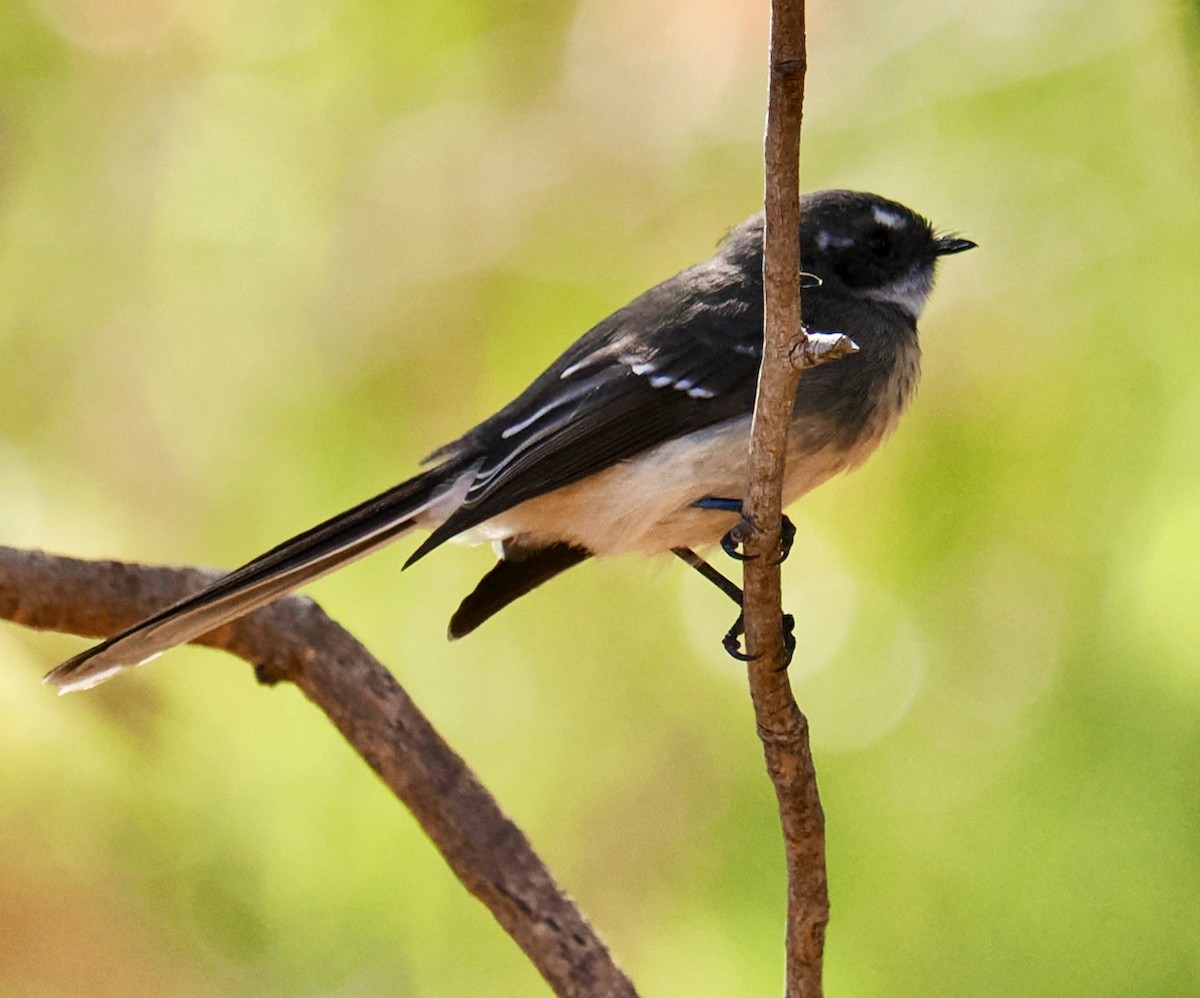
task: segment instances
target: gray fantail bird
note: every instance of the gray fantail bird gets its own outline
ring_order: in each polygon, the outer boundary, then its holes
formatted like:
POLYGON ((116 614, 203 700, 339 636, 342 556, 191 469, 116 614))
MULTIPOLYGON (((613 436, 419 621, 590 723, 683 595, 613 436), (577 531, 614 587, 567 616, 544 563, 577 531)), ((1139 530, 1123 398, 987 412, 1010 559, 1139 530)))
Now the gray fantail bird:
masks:
MULTIPOLYGON (((49 672, 45 680, 66 691, 86 688, 225 624, 420 527, 430 531, 405 567, 450 539, 495 542, 501 558, 455 612, 448 627, 451 639, 466 635, 513 600, 591 556, 674 552, 698 567, 692 548, 717 542, 736 524, 747 477, 749 431, 762 348, 763 310, 763 217, 757 214, 732 230, 715 255, 647 291, 585 333, 509 405, 425 459, 428 470, 262 554, 199 592, 90 648, 49 672)), ((896 202, 866 193, 829 189, 804 196, 799 234, 803 269, 820 282, 803 290, 804 321, 811 329, 843 333, 858 346, 857 352, 804 372, 796 394, 783 493, 785 506, 836 473, 859 465, 893 429, 918 384, 920 354, 916 324, 931 291, 938 259, 976 245, 953 235, 936 235, 929 222, 896 202)))

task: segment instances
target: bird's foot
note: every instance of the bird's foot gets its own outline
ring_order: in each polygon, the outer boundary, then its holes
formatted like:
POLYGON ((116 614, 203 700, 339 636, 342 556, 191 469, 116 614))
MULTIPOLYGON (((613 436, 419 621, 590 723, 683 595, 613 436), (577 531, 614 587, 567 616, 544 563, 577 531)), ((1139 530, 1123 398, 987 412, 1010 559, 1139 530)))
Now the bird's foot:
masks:
MULTIPOLYGON (((753 529, 753 525, 743 517, 736 525, 721 538, 720 544, 723 551, 732 558, 739 561, 749 561, 753 556, 745 554, 742 549, 746 540, 753 529)), ((715 497, 707 497, 694 503, 694 507, 743 514, 743 500, 715 497)), ((774 564, 779 564, 786 560, 794 543, 796 529, 790 518, 783 514, 781 521, 780 554, 774 564)))

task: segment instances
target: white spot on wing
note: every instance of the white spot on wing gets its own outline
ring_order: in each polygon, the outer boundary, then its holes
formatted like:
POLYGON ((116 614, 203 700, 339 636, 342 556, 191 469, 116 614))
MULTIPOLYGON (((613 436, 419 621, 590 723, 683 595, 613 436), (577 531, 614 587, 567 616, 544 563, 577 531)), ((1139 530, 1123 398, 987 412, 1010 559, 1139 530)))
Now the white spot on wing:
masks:
MULTIPOLYGON (((705 399, 714 397, 715 393, 708 389, 697 386, 695 376, 689 375, 678 377, 672 373, 659 370, 653 361, 643 361, 631 354, 626 354, 619 358, 620 362, 626 365, 635 375, 642 376, 650 375, 647 380, 651 387, 657 389, 668 387, 686 393, 690 398, 705 399)), ((735 349, 744 352, 743 345, 737 345, 735 349)), ((755 349, 750 347, 750 352, 757 353, 755 349)))
POLYGON ((641 362, 631 361, 628 366, 633 373, 638 376, 643 376, 654 370, 653 364, 648 362, 641 362))

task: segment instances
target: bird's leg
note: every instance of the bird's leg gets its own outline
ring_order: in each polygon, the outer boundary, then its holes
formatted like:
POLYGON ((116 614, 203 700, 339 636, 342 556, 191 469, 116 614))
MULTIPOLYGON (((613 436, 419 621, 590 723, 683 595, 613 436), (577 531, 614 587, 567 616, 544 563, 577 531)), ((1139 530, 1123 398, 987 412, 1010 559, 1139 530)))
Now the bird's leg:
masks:
POLYGON ((733 601, 739 608, 739 614, 733 625, 722 639, 722 645, 731 656, 741 661, 749 661, 751 657, 740 649, 740 638, 744 631, 744 619, 741 610, 743 603, 743 590, 710 565, 688 547, 676 547, 671 550, 678 557, 694 569, 733 601))
MULTIPOLYGON (((737 603, 740 609, 743 605, 743 595, 740 589, 687 548, 674 548, 674 553, 690 565, 737 603)), ((721 548, 734 560, 745 561, 750 557, 739 550, 752 526, 744 518, 721 538, 721 548)), ((744 613, 740 614, 722 640, 722 645, 731 656, 742 661, 749 661, 752 657, 741 650, 740 639, 744 632, 744 613)), ((741 499, 706 497, 694 503, 694 507, 743 514, 743 504, 741 499)), ((781 519, 780 553, 777 564, 787 559, 794 542, 796 528, 785 514, 781 519)), ((784 614, 783 621, 785 654, 784 669, 790 661, 795 648, 794 619, 791 614, 784 614)))
MULTIPOLYGON (((739 548, 744 542, 751 526, 744 518, 721 538, 720 544, 726 554, 738 561, 745 561, 752 557, 741 552, 739 548)), ((716 497, 707 497, 694 502, 693 507, 742 514, 743 508, 742 500, 716 497)), ((782 563, 788 556, 794 543, 796 528, 788 516, 782 515, 781 523, 780 554, 776 564, 782 563)))
MULTIPOLYGON (((671 550, 678 557, 694 569, 738 605, 740 611, 743 605, 743 591, 735 584, 706 562, 688 547, 676 547, 671 550)), ((740 639, 744 632, 744 614, 740 612, 737 618, 722 640, 722 644, 728 654, 741 661, 750 661, 755 657, 741 650, 740 639)), ((785 614, 783 620, 785 655, 783 669, 789 664, 795 647, 794 620, 793 615, 785 614)))
POLYGON ((710 565, 689 548, 685 547, 676 547, 671 550, 679 558, 684 561, 727 596, 741 609, 743 602, 743 592, 738 586, 710 565))

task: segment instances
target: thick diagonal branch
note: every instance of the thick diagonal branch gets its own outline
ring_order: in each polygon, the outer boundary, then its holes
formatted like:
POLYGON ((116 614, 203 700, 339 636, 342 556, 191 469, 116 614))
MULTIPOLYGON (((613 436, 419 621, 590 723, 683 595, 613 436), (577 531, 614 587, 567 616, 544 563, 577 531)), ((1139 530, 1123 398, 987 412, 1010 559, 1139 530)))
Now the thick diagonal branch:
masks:
MULTIPOLYGON (((558 886, 519 828, 506 815, 464 762, 440 736, 389 672, 354 638, 305 597, 287 597, 199 639, 199 643, 226 650, 254 664, 260 682, 292 681, 320 709, 412 813, 466 888, 483 902, 560 996, 628 998, 636 993, 582 913, 558 886)), ((211 583, 218 574, 201 570, 86 561, 0 547, 0 616, 32 628, 99 637, 107 635, 211 583)))

